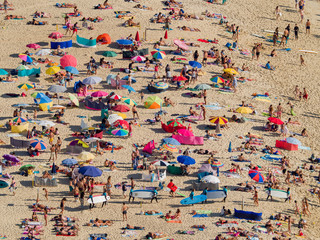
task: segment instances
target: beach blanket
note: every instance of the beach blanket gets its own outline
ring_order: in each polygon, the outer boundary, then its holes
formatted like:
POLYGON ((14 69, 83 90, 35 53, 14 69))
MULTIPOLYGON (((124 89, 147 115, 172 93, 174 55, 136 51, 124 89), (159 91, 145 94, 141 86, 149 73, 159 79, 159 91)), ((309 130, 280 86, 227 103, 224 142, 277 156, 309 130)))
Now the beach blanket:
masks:
POLYGON ((152 214, 144 213, 144 215, 151 216, 163 215, 163 213, 161 211, 160 213, 156 213, 152 214))
POLYGON ((126 230, 122 232, 121 236, 124 237, 136 237, 137 236, 137 232, 132 230, 126 230))
POLYGON ((108 234, 104 233, 102 234, 90 234, 89 238, 88 239, 88 240, 92 240, 95 236, 96 240, 102 239, 106 239, 107 235, 108 234))
POLYGON ((194 217, 192 218, 198 218, 209 217, 208 214, 196 214, 192 216, 194 217))
POLYGON ((241 176, 237 173, 224 172, 223 174, 227 177, 230 178, 241 178, 241 176))
POLYGON ((182 221, 180 220, 166 220, 167 223, 182 223, 182 221))

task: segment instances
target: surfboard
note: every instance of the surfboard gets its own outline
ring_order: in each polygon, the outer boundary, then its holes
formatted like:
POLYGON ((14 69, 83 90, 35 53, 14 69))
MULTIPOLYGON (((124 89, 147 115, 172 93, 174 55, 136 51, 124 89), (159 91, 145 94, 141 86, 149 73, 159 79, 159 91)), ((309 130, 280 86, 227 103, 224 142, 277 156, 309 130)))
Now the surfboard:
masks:
POLYGON ((227 196, 223 190, 211 190, 207 192, 207 199, 214 199, 225 198, 227 196))
POLYGON ((91 198, 90 198, 86 201, 90 204, 102 203, 106 201, 110 200, 110 196, 107 196, 107 197, 100 195, 102 196, 93 196, 93 202, 91 198))
POLYGON ((196 195, 198 196, 194 196, 192 200, 190 197, 189 197, 181 200, 180 203, 180 204, 184 205, 188 205, 193 204, 200 203, 206 200, 207 198, 207 196, 203 195, 196 195))
MULTIPOLYGON (((263 30, 264 32, 273 33, 276 31, 268 30, 263 30)), ((283 32, 278 32, 279 35, 283 35, 283 32)))
POLYGON ((181 193, 177 192, 175 193, 183 197, 185 197, 187 196, 181 193))
POLYGON ((0 180, 0 188, 5 188, 9 186, 9 185, 6 181, 2 180, 0 180))
POLYGON ((299 50, 299 52, 312 53, 317 54, 318 52, 310 50, 299 50))
POLYGON ((252 34, 252 36, 253 36, 264 39, 266 37, 256 34, 252 34))
POLYGON ((285 199, 288 198, 288 195, 286 191, 274 189, 271 189, 271 195, 272 197, 283 198, 285 199))
POLYGON ((154 193, 154 191, 150 190, 135 190, 132 192, 132 196, 136 198, 140 198, 144 199, 144 198, 148 199, 149 197, 149 199, 153 197, 154 193))

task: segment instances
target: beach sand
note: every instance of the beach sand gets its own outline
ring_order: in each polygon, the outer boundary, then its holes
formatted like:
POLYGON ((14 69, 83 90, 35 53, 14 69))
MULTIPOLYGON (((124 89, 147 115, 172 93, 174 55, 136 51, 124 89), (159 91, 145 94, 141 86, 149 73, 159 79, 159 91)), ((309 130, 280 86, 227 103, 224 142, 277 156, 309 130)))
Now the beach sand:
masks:
MULTIPOLYGON (((218 141, 206 141, 202 147, 191 147, 191 149, 201 148, 217 151, 216 157, 225 164, 221 171, 229 170, 231 165, 230 157, 240 153, 227 153, 229 141, 236 148, 244 141, 235 137, 249 132, 263 135, 265 145, 274 146, 280 135, 261 131, 267 119, 260 114, 269 108, 270 103, 251 100, 251 94, 269 92, 274 108, 281 102, 285 110, 282 119, 287 120, 289 116, 288 100, 294 103, 297 116, 292 119, 301 121, 301 125, 290 125, 288 130, 300 133, 303 128, 307 129, 309 137, 296 137, 306 146, 311 147, 312 151, 302 150, 290 152, 283 150, 283 155, 290 157, 292 171, 305 162, 313 152, 317 155, 319 151, 319 104, 318 94, 320 86, 317 81, 320 71, 318 54, 303 54, 307 66, 300 66, 299 54, 301 49, 319 51, 319 4, 316 0, 306 2, 305 19, 310 19, 312 24, 310 37, 305 35, 305 23, 299 24, 300 30, 299 40, 293 40, 293 29, 287 46, 291 51, 278 51, 278 57, 272 58, 268 56, 273 48, 271 43, 264 43, 264 48, 259 61, 251 61, 251 56, 241 55, 238 51, 230 52, 223 46, 228 42, 232 42, 230 33, 220 26, 217 19, 173 21, 167 42, 171 42, 176 38, 183 38, 199 44, 202 47, 190 47, 193 51, 198 49, 202 58, 201 50, 211 48, 211 44, 197 42, 198 38, 218 39, 220 43, 216 47, 220 50, 225 49, 227 55, 240 67, 246 62, 251 71, 241 75, 255 80, 238 84, 237 94, 221 94, 214 90, 208 90, 208 103, 218 103, 225 108, 215 111, 207 109, 207 116, 233 116, 227 109, 235 108, 243 101, 253 104, 258 113, 254 116, 248 116, 251 120, 243 124, 229 123, 230 128, 222 131, 222 139, 218 141), (301 88, 306 87, 310 97, 308 102, 291 100, 295 84, 301 88), (200 28, 202 32, 188 32, 180 31, 176 28, 183 25, 200 28), (269 60, 276 69, 270 72, 257 64, 265 65, 269 60)), ((245 193, 230 190, 226 203, 218 202, 184 207, 179 203, 182 198, 170 198, 167 191, 159 191, 159 203, 150 203, 146 200, 128 205, 128 224, 145 227, 145 231, 137 231, 139 239, 150 231, 163 232, 173 239, 212 239, 219 233, 225 232, 225 229, 214 226, 223 205, 228 209, 241 209, 242 198, 245 203, 244 211, 263 212, 263 224, 273 214, 280 212, 292 215, 297 224, 299 216, 293 216, 294 199, 298 201, 301 208, 301 199, 306 196, 310 203, 311 217, 302 217, 307 220, 308 227, 304 232, 307 239, 317 239, 319 232, 318 225, 319 203, 317 197, 310 194, 309 189, 319 184, 314 177, 318 174, 304 171, 306 183, 299 186, 291 185, 292 198, 291 203, 281 200, 265 201, 267 194, 263 191, 264 185, 259 185, 259 207, 254 206, 251 193, 245 193), (182 223, 168 223, 156 216, 136 216, 142 210, 156 210, 165 213, 172 209, 174 213, 178 207, 182 212, 182 223), (203 231, 196 230, 196 236, 175 235, 177 230, 190 230, 191 225, 204 224, 208 227, 203 231), (203 218, 192 218, 191 211, 196 209, 212 210, 215 217, 203 218)), ((54 7, 55 1, 20 1, 12 0, 16 9, 8 14, 22 15, 28 19, 2 21, 0 26, 1 52, 0 67, 6 69, 16 68, 21 62, 17 55, 27 50, 25 46, 30 43, 41 43, 47 49, 50 42, 47 35, 56 30, 56 24, 64 35, 62 14, 73 11, 54 7), (52 17, 44 20, 50 23, 45 26, 26 25, 35 10, 50 12, 52 17)), ((289 23, 292 28, 299 20, 299 14, 294 10, 294 1, 248 1, 242 2, 229 0, 226 5, 210 4, 204 1, 183 0, 185 12, 199 15, 206 10, 225 15, 230 24, 234 23, 240 27, 239 46, 250 51, 254 43, 263 41, 251 35, 256 34, 266 36, 262 29, 273 30, 278 26, 281 33, 289 23), (283 14, 281 20, 276 21, 273 11, 279 3, 283 14)), ((132 7, 137 4, 120 1, 110 1, 113 10, 94 10, 92 6, 103 2, 78 0, 76 4, 85 17, 101 16, 105 20, 95 24, 95 30, 82 30, 78 32, 81 37, 94 38, 103 33, 108 33, 114 41, 139 31, 141 39, 147 28, 147 41, 142 45, 152 50, 154 42, 165 35, 161 24, 150 23, 149 19, 157 12, 165 12, 161 1, 152 0, 140 2, 154 9, 151 11, 143 11, 132 7), (127 28, 120 25, 125 21, 115 18, 113 11, 129 10, 136 15, 134 22, 141 22, 141 28, 127 28)), ((64 174, 58 173, 58 187, 49 188, 49 202, 44 199, 42 188, 40 188, 40 203, 53 207, 58 207, 62 198, 67 197, 65 215, 79 218, 79 236, 67 239, 87 239, 90 233, 108 233, 109 239, 121 239, 121 228, 126 225, 122 221, 121 208, 123 200, 121 190, 112 188, 114 195, 106 207, 100 209, 100 205, 90 211, 87 207, 82 211, 79 202, 75 203, 73 196, 69 193, 68 180, 64 174), (113 226, 101 228, 82 226, 93 218, 114 220, 113 226)), ((145 124, 143 120, 153 117, 156 111, 143 108, 138 93, 128 94, 127 90, 117 90, 118 94, 129 97, 138 102, 139 126, 134 126, 132 138, 127 139, 117 138, 104 135, 103 139, 125 147, 119 151, 109 152, 95 158, 93 165, 104 169, 103 164, 106 158, 117 161, 119 170, 114 172, 105 172, 97 180, 105 181, 111 175, 113 184, 130 180, 130 176, 137 176, 143 172, 131 170, 131 155, 133 143, 145 144, 153 139, 159 144, 162 138, 171 136, 162 130, 160 124, 151 125, 145 124)), ((16 196, 11 196, 7 188, 0 191, 0 211, 3 217, 0 223, 0 234, 7 235, 9 239, 16 239, 21 236, 23 229, 18 226, 22 219, 31 217, 33 211, 28 207, 34 203, 37 195, 37 189, 31 186, 33 176, 24 177, 17 174, 19 166, 7 168, 4 172, 13 174, 17 182, 16 196)), ((106 85, 106 76, 128 66, 129 62, 121 59, 121 51, 113 45, 90 48, 72 47, 66 51, 77 58, 80 74, 75 80, 85 79, 86 65, 92 55, 98 60, 103 52, 109 50, 119 53, 117 57, 108 59, 114 62, 114 69, 98 69, 98 74, 104 81, 94 89, 110 92, 115 90, 106 85)), ((21 78, 15 83, 1 83, 0 98, 1 109, 0 116, 3 124, 12 117, 13 104, 22 102, 32 104, 34 99, 29 96, 33 91, 26 91, 27 98, 9 98, 1 94, 8 93, 23 93, 17 86, 22 83, 34 82, 42 86, 36 90, 45 92, 52 83, 49 76, 45 74, 45 64, 39 64, 43 74, 38 78, 21 78)), ((100 124, 100 112, 88 110, 82 107, 67 110, 63 119, 71 125, 57 124, 63 143, 63 149, 71 139, 71 132, 80 130, 80 115, 91 117, 90 124, 100 124)), ((172 118, 171 113, 188 114, 188 109, 204 99, 186 98, 181 95, 186 91, 177 91, 173 85, 167 92, 156 94, 160 97, 168 96, 177 106, 164 108, 169 114, 162 117, 164 122, 172 118)), ((166 182, 173 178, 175 184, 181 188, 181 192, 188 195, 191 189, 191 181, 196 179, 197 169, 207 160, 208 156, 191 154, 197 161, 190 176, 167 176, 166 182)), ((27 157, 25 149, 15 149, 6 145, 0 147, 0 155, 13 151, 24 159, 23 164, 33 163, 40 172, 49 169, 45 166, 50 156, 48 151, 35 158, 27 157)), ((211 76, 222 73, 222 66, 210 65, 204 68, 206 74, 198 79, 198 83, 210 83, 211 76)), ((240 179, 227 178, 221 173, 221 186, 235 186, 239 182, 251 181, 245 170, 240 179)), ((154 73, 135 73, 138 82, 132 86, 137 90, 144 89, 154 73)), ((209 121, 205 120, 191 125, 196 136, 203 136, 209 121)), ((246 155, 253 163, 263 166, 275 166, 270 162, 260 159, 263 155, 260 151, 258 155, 246 155)), ((170 64, 173 75, 179 75, 182 65, 169 63, 173 54, 168 54, 162 65, 170 64)), ((56 239, 51 230, 53 221, 49 223, 40 239, 56 239)), ((253 224, 238 220, 240 227, 251 231, 253 224)), ((0 139, 9 144, 8 132, 2 129, 0 133, 0 139)), ((137 187, 158 185, 158 184, 136 180, 137 187)), ((47 119, 52 116, 45 112, 38 112, 38 119, 47 119)), ((58 164, 70 155, 61 153, 58 157, 58 164)), ((260 234, 261 239, 269 239, 273 237, 265 234, 260 234)), ((59 213, 60 209, 49 213, 49 218, 59 213)), ((293 236, 299 231, 296 224, 293 227, 293 236)), ((48 56, 53 60, 59 63, 59 57, 48 56)), ((162 48, 164 50, 176 50, 173 46, 162 48)), ((39 219, 43 223, 43 213, 38 213, 39 219)), ((283 184, 285 176, 278 176, 283 184)), ((33 108, 27 108, 31 117, 33 108)), ((82 18, 71 19, 73 23, 82 18)), ((182 146, 178 149, 185 150, 186 146, 182 146)), ((287 185, 281 184, 282 188, 286 189, 287 185)), ((68 87, 68 92, 72 92, 72 88, 68 87)), ((245 163, 240 163, 241 167, 245 167, 245 163)), ((69 40, 69 35, 62 40, 69 40)), ((130 111, 127 117, 132 118, 130 111)), ((163 67, 160 75, 164 74, 163 67)))

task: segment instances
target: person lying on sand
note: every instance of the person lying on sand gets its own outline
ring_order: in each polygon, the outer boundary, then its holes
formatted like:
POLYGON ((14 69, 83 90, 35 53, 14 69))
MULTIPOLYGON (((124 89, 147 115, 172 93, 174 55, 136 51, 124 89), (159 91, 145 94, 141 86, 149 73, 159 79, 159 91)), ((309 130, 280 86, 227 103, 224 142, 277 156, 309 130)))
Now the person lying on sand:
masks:
POLYGON ((140 26, 140 23, 134 23, 133 18, 134 17, 131 18, 124 22, 126 23, 123 24, 130 26, 128 27, 140 26))
POLYGON ((165 238, 166 236, 167 235, 163 233, 153 232, 149 232, 146 236, 147 239, 154 239, 165 238))
POLYGON ((32 25, 46 25, 49 23, 45 21, 43 21, 41 22, 34 19, 31 21, 27 22, 27 24, 32 25))
POLYGON ((70 229, 68 230, 64 230, 57 232, 57 235, 65 235, 72 236, 76 236, 78 232, 78 230, 74 229, 70 229))
POLYGON ((144 10, 152 10, 152 8, 150 7, 148 7, 144 5, 139 4, 135 6, 134 7, 134 8, 138 8, 144 10))
POLYGON ((33 15, 34 18, 49 18, 52 16, 48 13, 38 11, 36 11, 33 15))
POLYGON ((55 221, 68 222, 74 222, 79 220, 78 218, 72 217, 68 217, 64 216, 61 214, 59 214, 59 215, 52 218, 51 221, 55 221))
POLYGON ((68 3, 64 3, 58 4, 57 2, 56 6, 59 8, 71 8, 78 7, 74 4, 68 3))
POLYGON ((122 229, 129 229, 140 230, 144 230, 144 227, 139 226, 135 226, 127 224, 125 228, 122 229))
POLYGON ((111 226, 113 223, 113 221, 107 220, 103 220, 96 218, 96 219, 87 224, 87 226, 91 226, 93 225, 98 227, 103 226, 111 226))
POLYGON ((32 209, 36 211, 40 211, 40 212, 44 210, 46 207, 48 211, 54 210, 57 208, 51 208, 46 206, 42 204, 36 203, 38 204, 33 204, 31 207, 32 209))
POLYGON ((190 31, 201 32, 201 30, 197 28, 193 28, 185 26, 179 27, 178 25, 178 29, 181 30, 186 31, 190 31))
POLYGON ((6 15, 4 19, 6 20, 15 19, 24 19, 26 18, 20 15, 6 15))
POLYGON ((75 225, 69 226, 59 227, 61 226, 56 226, 54 227, 54 231, 58 232, 63 231, 75 230, 79 230, 79 226, 76 224, 75 225))

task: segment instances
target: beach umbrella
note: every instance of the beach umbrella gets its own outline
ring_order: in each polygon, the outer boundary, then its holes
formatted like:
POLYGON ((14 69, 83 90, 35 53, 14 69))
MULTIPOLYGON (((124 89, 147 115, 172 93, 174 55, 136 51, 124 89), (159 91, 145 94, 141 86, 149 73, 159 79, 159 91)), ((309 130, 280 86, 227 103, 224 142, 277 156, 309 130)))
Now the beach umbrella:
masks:
POLYGON ((48 37, 52 39, 58 39, 63 37, 63 34, 59 32, 52 32, 48 37))
POLYGON ((263 183, 264 182, 264 178, 263 176, 259 171, 255 170, 250 170, 249 172, 249 176, 252 177, 250 178, 259 183, 263 183))
POLYGON ((116 129, 111 131, 112 135, 117 136, 127 136, 129 132, 127 132, 129 131, 121 128, 120 129, 116 129))
POLYGON ((205 172, 214 173, 215 171, 214 169, 213 171, 211 164, 203 164, 200 168, 198 172, 200 173, 201 172, 205 172))
POLYGON ((95 137, 91 137, 83 140, 86 141, 84 142, 90 143, 98 141, 100 141, 100 138, 95 137))
POLYGON ((182 76, 174 76, 172 79, 172 81, 184 81, 188 80, 186 77, 182 76))
POLYGON ((23 103, 20 103, 12 105, 14 107, 27 107, 31 105, 29 104, 23 103))
POLYGON ((240 107, 236 109, 236 112, 243 114, 249 114, 253 112, 253 110, 251 108, 247 107, 240 107))
POLYGON ((45 103, 49 103, 53 101, 48 97, 45 95, 41 97, 40 96, 39 103, 40 104, 45 103))
POLYGON ((43 93, 39 92, 35 92, 31 94, 32 97, 36 99, 41 99, 39 98, 48 97, 43 93))
POLYGON ((43 150, 47 149, 47 145, 46 144, 43 140, 35 139, 30 141, 30 146, 34 148, 39 150, 43 150))
POLYGON ((137 103, 133 100, 129 98, 125 97, 123 97, 122 100, 123 102, 129 105, 134 106, 132 105, 137 105, 137 103))
POLYGON ((167 124, 169 127, 182 127, 184 126, 181 120, 179 119, 172 119, 168 121, 167 124))
POLYGON ((235 75, 239 74, 235 69, 231 68, 227 68, 223 70, 226 74, 227 73, 235 75))
POLYGON ((155 82, 154 88, 162 90, 168 89, 168 87, 169 87, 167 83, 163 82, 157 82, 156 84, 155 82))
POLYGON ((223 117, 210 117, 209 120, 211 123, 223 125, 227 123, 228 123, 228 119, 227 119, 223 117))
POLYGON ((62 93, 66 91, 67 89, 66 87, 59 85, 53 85, 49 87, 48 90, 49 91, 53 93, 62 93))
POLYGON ((193 132, 189 130, 185 129, 179 129, 177 130, 178 134, 179 134, 183 136, 194 136, 193 132))
POLYGON ((214 76, 216 77, 212 77, 210 80, 214 83, 219 83, 217 84, 222 83, 226 82, 225 81, 224 79, 218 76, 214 76))
POLYGON ((130 40, 126 39, 120 39, 115 41, 120 45, 131 45, 134 43, 130 40))
POLYGON ((99 83, 103 80, 99 77, 95 76, 91 76, 86 78, 82 81, 84 83, 82 84, 89 85, 94 85, 99 83))
POLYGON ((136 92, 135 89, 128 85, 122 85, 120 86, 128 90, 129 94, 132 92, 136 92))
POLYGON ((92 153, 84 151, 80 153, 77 158, 85 161, 91 160, 95 158, 95 157, 92 153))
POLYGON ((128 116, 124 113, 119 112, 115 112, 115 114, 119 116, 123 119, 126 119, 127 117, 128 116))
POLYGON ((153 57, 153 58, 158 59, 164 59, 166 55, 165 52, 160 50, 161 49, 156 49, 156 51, 152 51, 151 54, 153 57))
POLYGON ((6 160, 8 161, 17 162, 17 163, 21 161, 14 155, 8 154, 4 154, 2 157, 6 160))
POLYGON ((77 164, 79 162, 75 159, 71 158, 66 158, 68 159, 64 159, 62 162, 63 165, 70 167, 77 164))
POLYGON ((40 126, 44 126, 48 128, 53 127, 51 126, 55 126, 55 123, 51 121, 47 120, 42 120, 38 122, 39 127, 40 126))
POLYGON ((69 98, 71 101, 71 102, 75 104, 75 106, 79 107, 79 102, 78 98, 74 95, 69 93, 69 98))
POLYGON ((12 122, 17 123, 21 123, 29 121, 28 120, 24 118, 20 117, 17 117, 13 119, 12 122))
POLYGON ((109 116, 107 120, 108 120, 109 124, 111 124, 111 125, 118 120, 123 120, 123 118, 117 114, 113 114, 109 115, 109 116))
POLYGON ((205 182, 215 184, 220 183, 220 181, 218 177, 212 175, 208 175, 204 177, 200 180, 203 182, 205 182))
POLYGON ((215 168, 219 168, 224 166, 224 164, 217 160, 214 160, 212 164, 210 165, 215 168))
POLYGON ((93 97, 99 97, 100 98, 101 97, 108 96, 108 93, 104 91, 97 91, 95 92, 94 92, 90 95, 93 97))
POLYGON ((194 159, 189 156, 183 155, 181 155, 177 157, 178 162, 185 165, 192 165, 196 163, 195 159, 194 159))
POLYGON ((33 61, 31 57, 29 55, 25 54, 19 54, 19 58, 24 61, 28 63, 32 63, 33 61))
POLYGON ((150 109, 156 109, 161 108, 162 104, 162 99, 161 99, 157 96, 149 96, 146 100, 144 104, 145 108, 150 109))
POLYGON ((143 62, 147 59, 143 56, 136 56, 130 59, 136 62, 143 62))
POLYGON ((27 66, 22 64, 20 65, 15 69, 18 71, 26 70, 31 69, 27 66))
POLYGON ((18 85, 18 88, 22 89, 27 90, 34 88, 34 86, 29 84, 23 83, 25 84, 22 84, 18 85))
POLYGON ((139 42, 140 41, 139 32, 138 31, 136 32, 135 41, 139 42))
POLYGON ((202 64, 196 61, 189 61, 189 65, 194 68, 199 68, 197 69, 202 68, 202 64))
POLYGON ((83 166, 85 167, 81 167, 78 172, 83 175, 86 176, 93 177, 97 177, 102 175, 102 171, 99 169, 93 166, 83 166))
POLYGON ((118 55, 113 51, 105 51, 103 54, 103 56, 108 57, 114 57, 118 55))
POLYGON ((69 144, 71 146, 81 146, 85 148, 89 148, 89 145, 80 139, 74 139, 76 140, 72 140, 69 144))
POLYGON ((120 120, 120 119, 116 121, 112 124, 113 126, 118 128, 121 127, 125 129, 129 129, 129 123, 127 121, 123 120, 120 120))
POLYGON ((39 109, 42 111, 47 111, 52 107, 53 103, 51 99, 47 97, 42 97, 41 99, 40 97, 39 105, 39 109))
POLYGON ((21 171, 30 169, 34 169, 35 167, 35 166, 31 164, 27 164, 21 167, 20 168, 19 170, 21 171))
POLYGON ((284 123, 281 119, 273 117, 269 117, 268 120, 272 123, 279 125, 285 124, 284 123))
POLYGON ((187 45, 185 43, 178 39, 175 39, 174 42, 174 44, 178 46, 180 48, 184 50, 188 50, 189 49, 187 45))
POLYGON ((195 89, 198 90, 208 90, 212 88, 212 87, 207 84, 199 84, 195 86, 195 89))
POLYGON ((286 142, 292 144, 301 146, 302 144, 299 140, 293 137, 288 137, 287 139, 286 137, 286 142))
POLYGON ((164 144, 160 147, 162 147, 162 150, 166 150, 172 152, 178 152, 179 151, 176 146, 169 143, 165 143, 167 144, 164 144))
POLYGON ((51 52, 51 50, 49 49, 41 49, 34 54, 37 56, 45 56, 50 54, 51 52))
POLYGON ((50 67, 46 70, 46 74, 49 75, 53 75, 59 72, 60 71, 60 67, 56 66, 52 66, 54 67, 50 67))
POLYGON ((0 69, 0 75, 8 75, 8 72, 3 69, 0 69))
POLYGON ((79 74, 79 72, 76 68, 71 66, 68 66, 64 68, 67 72, 69 72, 73 74, 79 74))
POLYGON ((74 56, 70 55, 64 55, 60 60, 60 65, 64 68, 68 66, 76 67, 77 65, 77 60, 74 56))
POLYGON ((33 43, 26 45, 26 47, 31 48, 37 50, 35 49, 41 48, 41 46, 37 44, 33 43))
POLYGON ((120 95, 115 94, 111 96, 110 99, 119 100, 122 98, 120 95))
POLYGON ((150 163, 155 166, 167 166, 172 165, 167 162, 162 160, 157 160, 150 163))
POLYGON ((164 39, 168 39, 168 34, 167 29, 165 32, 164 39))
POLYGON ((179 146, 181 145, 179 141, 173 138, 166 138, 162 139, 162 140, 164 144, 168 143, 172 145, 179 146))
POLYGON ((113 107, 112 110, 120 112, 126 112, 130 111, 130 108, 128 106, 124 105, 117 105, 113 107))

